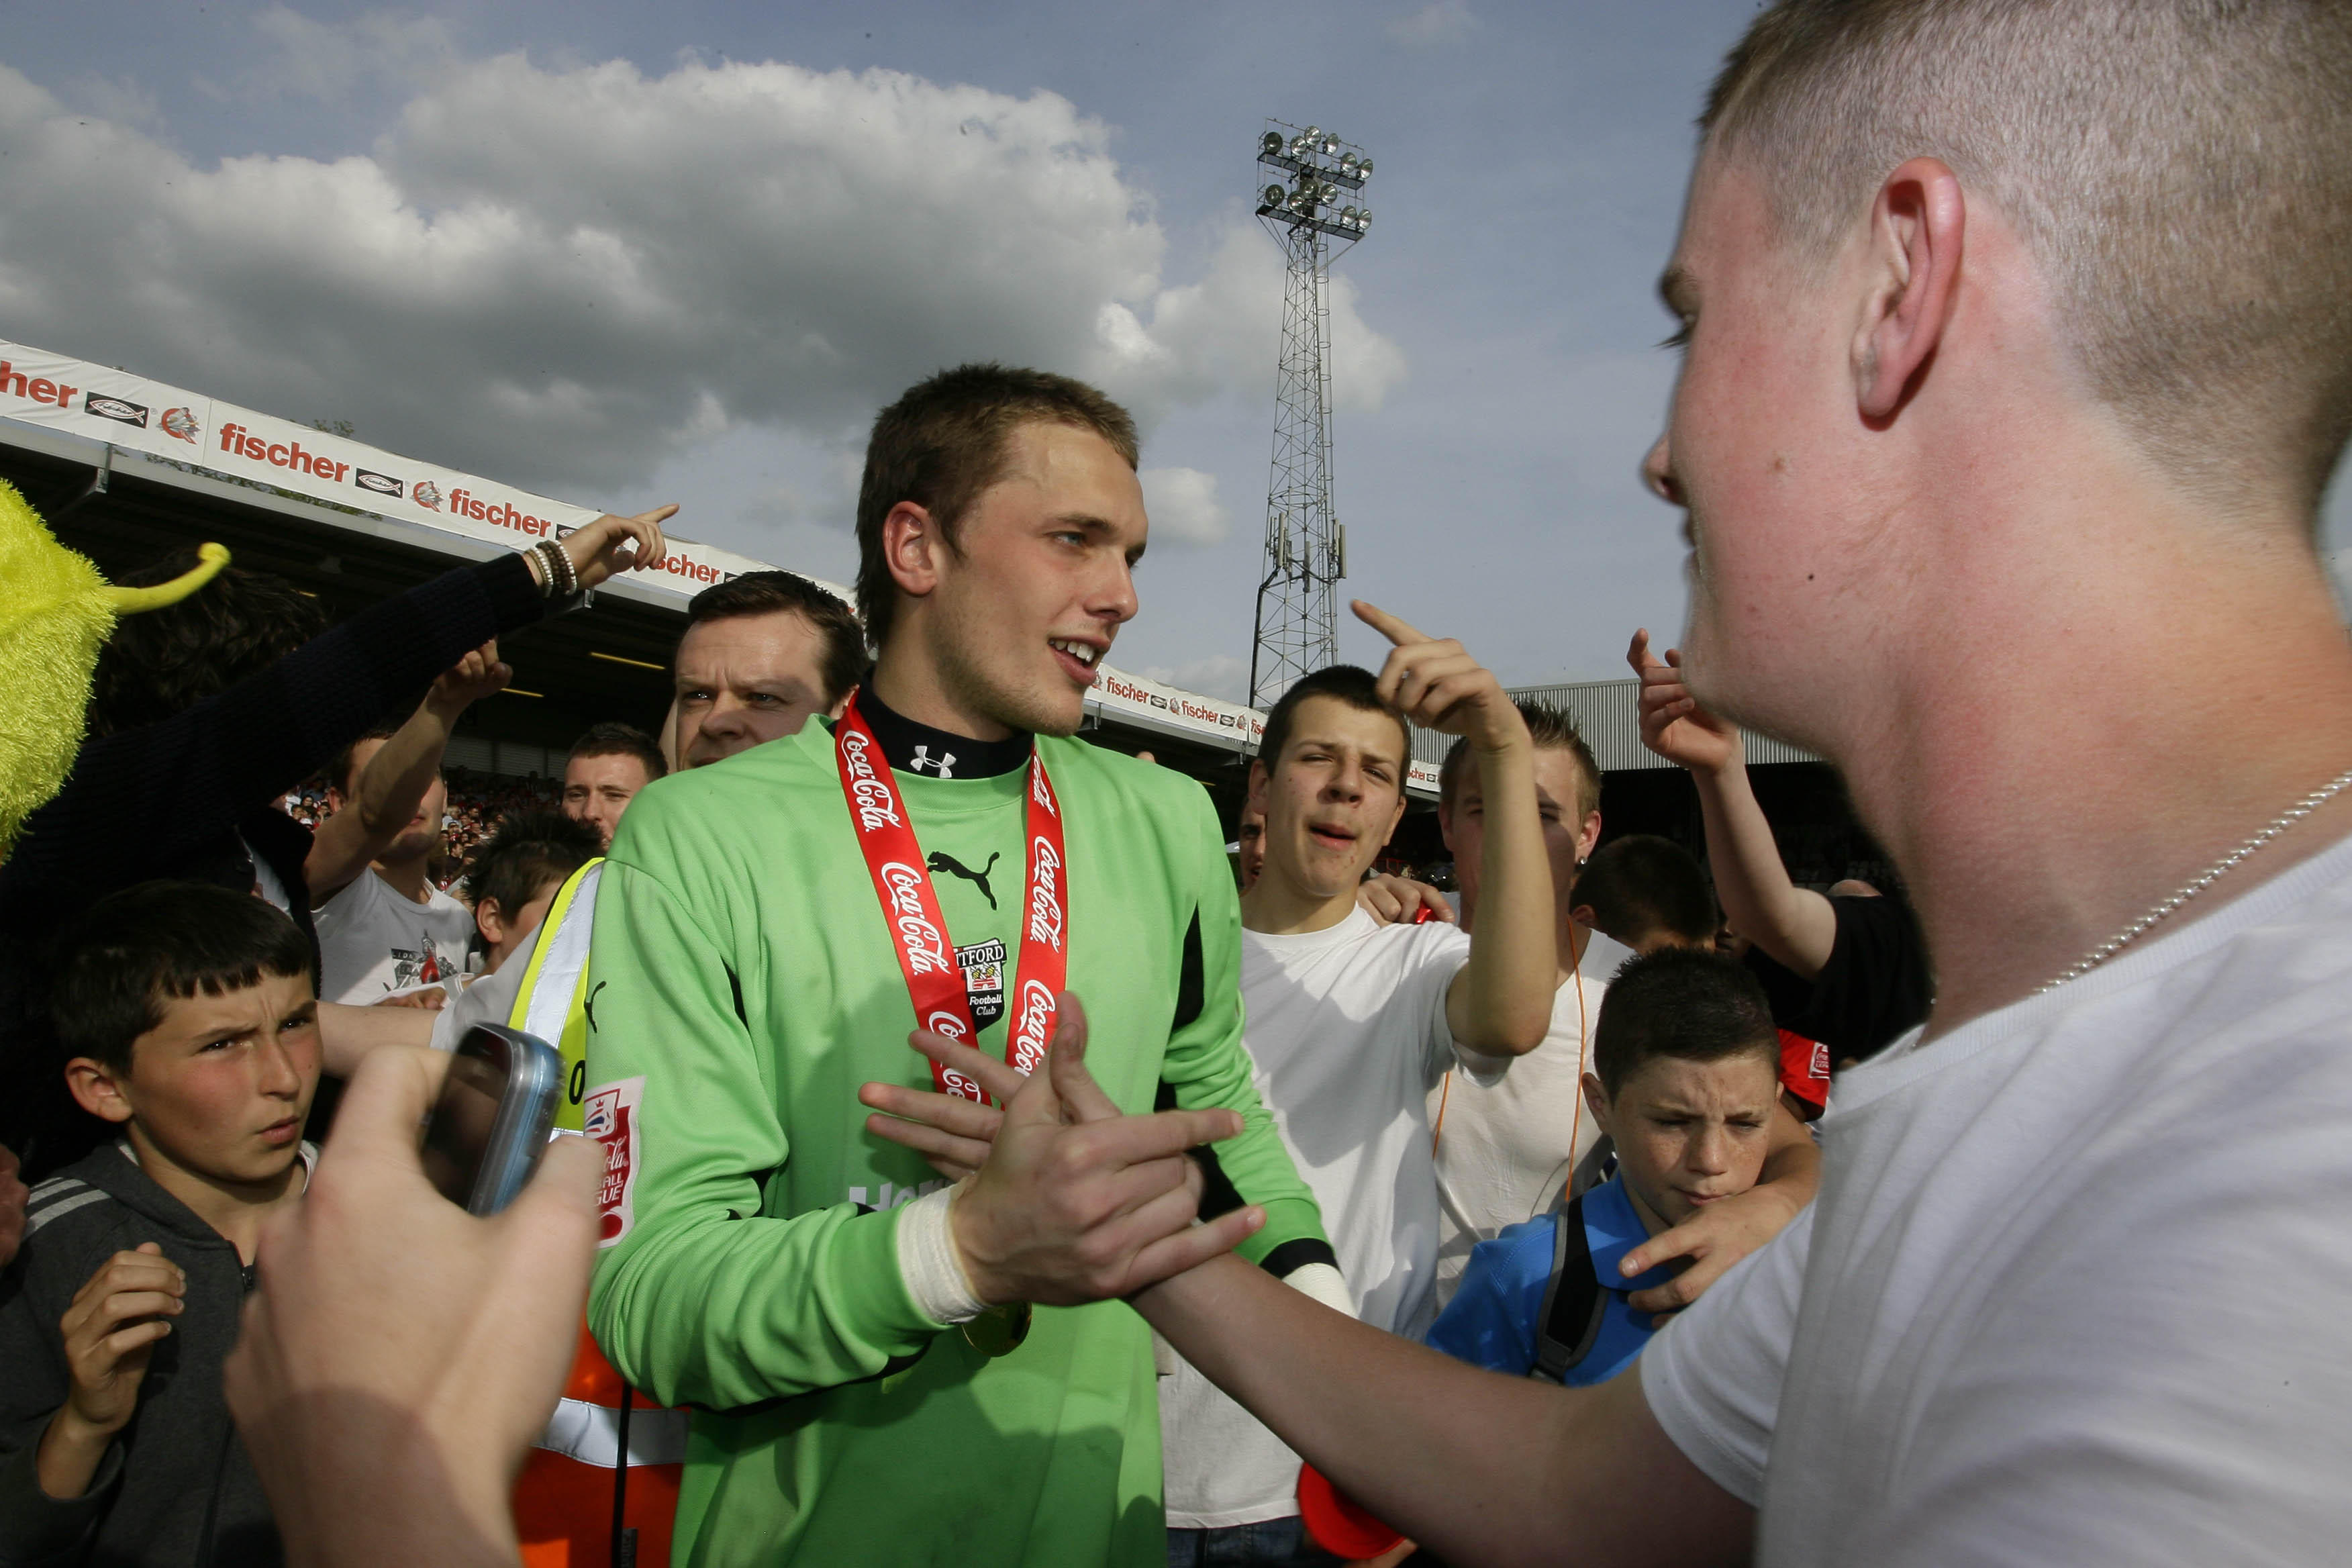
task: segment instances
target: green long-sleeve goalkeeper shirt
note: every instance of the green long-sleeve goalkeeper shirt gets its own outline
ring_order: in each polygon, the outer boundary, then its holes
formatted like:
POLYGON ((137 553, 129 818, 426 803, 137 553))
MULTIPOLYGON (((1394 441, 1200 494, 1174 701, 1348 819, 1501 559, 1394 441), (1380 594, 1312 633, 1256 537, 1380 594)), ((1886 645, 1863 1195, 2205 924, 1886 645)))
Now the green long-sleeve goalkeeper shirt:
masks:
MULTIPOLYGON (((1164 1560, 1156 1397, 1147 1328, 1123 1303, 1040 1310, 1019 1349, 992 1360, 918 1311, 896 1263, 897 1209, 936 1178, 918 1155, 866 1132, 857 1088, 871 1079, 929 1087, 929 1063, 908 1047, 913 1006, 842 795, 829 731, 814 724, 800 735, 654 784, 633 801, 614 841, 597 902, 588 984, 590 1105, 627 1103, 631 1142, 591 1294, 591 1326, 614 1366, 662 1405, 696 1405, 677 1548, 689 1563, 1156 1564, 1164 1560)), ((1244 1200, 1265 1205, 1269 1222, 1243 1249, 1254 1259, 1323 1241, 1318 1212, 1255 1093, 1242 1040, 1238 905, 1206 793, 1181 775, 1072 739, 1037 742, 1063 807, 1067 868, 1067 985, 1088 1009, 1090 1069, 1123 1110, 1224 1106, 1243 1112, 1247 1131, 1217 1150, 1223 1172, 1244 1200)), ((1024 843, 1024 772, 963 781, 895 773, 983 1021, 992 976, 1007 1004, 1016 994, 1024 843), (976 877, 939 870, 940 855, 976 877)), ((981 1047, 1001 1054, 1006 1026, 1002 1013, 980 1027, 981 1047)))

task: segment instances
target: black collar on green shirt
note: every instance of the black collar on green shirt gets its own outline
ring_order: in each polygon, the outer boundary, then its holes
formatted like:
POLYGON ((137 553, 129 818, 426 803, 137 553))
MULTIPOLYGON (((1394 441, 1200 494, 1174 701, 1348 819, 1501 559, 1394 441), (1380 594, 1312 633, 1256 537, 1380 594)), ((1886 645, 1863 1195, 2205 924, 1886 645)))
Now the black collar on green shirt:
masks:
POLYGON ((982 741, 951 733, 904 717, 885 706, 869 682, 858 691, 856 704, 894 769, 939 778, 965 779, 991 777, 1011 773, 1025 765, 1032 754, 1033 740, 1029 734, 1017 732, 1002 741, 982 741))

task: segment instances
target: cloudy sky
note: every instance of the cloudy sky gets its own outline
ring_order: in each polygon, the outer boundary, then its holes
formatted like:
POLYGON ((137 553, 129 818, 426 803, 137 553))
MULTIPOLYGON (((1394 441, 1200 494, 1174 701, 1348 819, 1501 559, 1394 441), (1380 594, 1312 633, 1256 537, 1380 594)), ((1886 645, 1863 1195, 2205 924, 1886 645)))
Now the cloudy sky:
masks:
MULTIPOLYGON (((991 356, 1094 378, 1142 417, 1154 543, 1115 661, 1223 696, 1243 696, 1266 485, 1282 261, 1249 212, 1255 139, 1267 115, 1336 130, 1375 157, 1372 232, 1335 273, 1336 480, 1355 592, 1467 642, 1512 680, 1612 676, 1633 625, 1680 626, 1677 520, 1635 482, 1672 375, 1652 282, 1673 240, 1699 90, 1756 0, 1595 0, 1512 7, 1486 0, 851 5, 524 0, 395 9, 92 0, 0 15, 0 333, 300 419, 350 419, 366 441, 615 510, 675 499, 680 532, 845 582, 855 568, 849 523, 864 429, 878 405, 934 367, 991 356)), ((1345 622, 1342 654, 1376 663, 1376 638, 1345 622)), ((2352 542, 2352 500, 2338 484, 2330 543, 2352 542)))

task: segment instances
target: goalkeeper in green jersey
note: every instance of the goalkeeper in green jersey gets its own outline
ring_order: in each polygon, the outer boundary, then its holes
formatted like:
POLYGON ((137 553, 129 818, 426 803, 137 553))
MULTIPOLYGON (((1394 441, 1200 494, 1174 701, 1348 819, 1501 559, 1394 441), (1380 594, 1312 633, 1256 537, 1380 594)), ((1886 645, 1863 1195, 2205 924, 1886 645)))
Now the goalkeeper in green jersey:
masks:
POLYGON ((1182 775, 1076 740, 1084 694, 1137 601, 1131 572, 1147 535, 1132 421, 1091 387, 1034 372, 971 365, 917 385, 876 421, 858 507, 859 605, 878 661, 839 721, 652 784, 631 804, 604 868, 589 966, 586 1133, 606 1143, 608 1178, 590 1323, 613 1364, 657 1402, 695 1407, 675 1549, 693 1563, 1156 1563, 1164 1560, 1153 1355, 1145 1325, 1116 1296, 1227 1247, 1328 1302, 1346 1300, 1316 1206, 1252 1089, 1237 985, 1239 910, 1209 798, 1182 775), (950 1187, 914 1152, 869 1131, 861 1084, 977 1091, 907 1047, 919 1025, 1024 1068, 1076 1064, 1091 1020, 1086 1074, 1037 1070, 979 1175, 950 1187), (1111 1142, 1074 1124, 1087 1095, 1156 1117, 1111 1142), (1211 1224, 1181 1228, 1205 1187, 1211 1224))

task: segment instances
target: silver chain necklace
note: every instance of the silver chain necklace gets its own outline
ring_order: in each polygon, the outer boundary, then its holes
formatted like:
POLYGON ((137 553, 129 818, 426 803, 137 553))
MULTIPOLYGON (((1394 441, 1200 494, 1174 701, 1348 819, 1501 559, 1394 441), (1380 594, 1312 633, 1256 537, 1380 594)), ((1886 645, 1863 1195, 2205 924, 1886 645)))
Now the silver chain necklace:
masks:
POLYGON ((2089 972, 2207 889, 2209 886, 2351 784, 2352 771, 2347 771, 2319 789, 2302 798, 2175 893, 2167 898, 2123 931, 2096 948, 2068 969, 2037 988, 2034 995, 2044 994, 2089 972))

